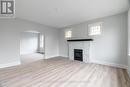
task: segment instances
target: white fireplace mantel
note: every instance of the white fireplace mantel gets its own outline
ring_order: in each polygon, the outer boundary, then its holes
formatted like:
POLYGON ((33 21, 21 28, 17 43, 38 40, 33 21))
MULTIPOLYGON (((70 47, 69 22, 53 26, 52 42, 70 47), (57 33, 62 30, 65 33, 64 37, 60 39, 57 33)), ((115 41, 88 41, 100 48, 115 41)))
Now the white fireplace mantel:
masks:
POLYGON ((68 41, 69 51, 69 56, 70 60, 74 60, 74 49, 82 49, 83 51, 83 62, 88 63, 91 57, 91 48, 90 50, 91 46, 90 48, 91 44, 91 41, 82 41, 78 40, 80 41, 76 40, 78 41, 73 40, 72 41, 68 41))

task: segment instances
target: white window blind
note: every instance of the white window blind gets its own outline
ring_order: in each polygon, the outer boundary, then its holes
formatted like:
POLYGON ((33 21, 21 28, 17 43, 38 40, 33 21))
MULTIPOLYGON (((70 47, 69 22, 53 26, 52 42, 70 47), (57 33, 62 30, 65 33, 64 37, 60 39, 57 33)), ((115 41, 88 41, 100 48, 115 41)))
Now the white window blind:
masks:
POLYGON ((72 36, 72 31, 71 30, 67 30, 66 32, 65 30, 65 38, 71 38, 72 36))
POLYGON ((89 34, 90 36, 95 35, 101 35, 102 25, 101 21, 100 23, 89 24, 88 26, 89 32, 89 34))
POLYGON ((40 48, 43 48, 44 46, 44 35, 40 35, 40 48))

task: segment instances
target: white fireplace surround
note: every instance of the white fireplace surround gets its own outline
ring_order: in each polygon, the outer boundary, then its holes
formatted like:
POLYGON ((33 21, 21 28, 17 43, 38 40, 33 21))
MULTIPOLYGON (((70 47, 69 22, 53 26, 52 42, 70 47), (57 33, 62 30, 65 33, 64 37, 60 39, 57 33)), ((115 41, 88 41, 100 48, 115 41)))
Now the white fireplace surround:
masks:
POLYGON ((68 42, 69 50, 69 56, 70 60, 74 60, 74 49, 82 49, 83 51, 83 62, 88 63, 90 61, 91 53, 91 48, 90 50, 91 46, 90 48, 91 44, 90 43, 92 42, 88 41, 71 41, 73 42, 68 42))

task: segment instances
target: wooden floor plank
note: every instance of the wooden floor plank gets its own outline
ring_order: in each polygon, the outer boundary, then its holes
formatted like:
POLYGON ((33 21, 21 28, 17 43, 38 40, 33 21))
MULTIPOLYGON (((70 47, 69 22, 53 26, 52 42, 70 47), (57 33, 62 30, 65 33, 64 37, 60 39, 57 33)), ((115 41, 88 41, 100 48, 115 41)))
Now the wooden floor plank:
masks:
POLYGON ((103 65, 93 64, 87 64, 82 62, 76 61, 72 61, 68 59, 64 58, 60 57, 62 58, 57 58, 44 60, 40 60, 32 63, 18 66, 2 69, 0 71, 0 87, 130 87, 130 78, 129 78, 127 73, 126 70, 118 68, 103 65))

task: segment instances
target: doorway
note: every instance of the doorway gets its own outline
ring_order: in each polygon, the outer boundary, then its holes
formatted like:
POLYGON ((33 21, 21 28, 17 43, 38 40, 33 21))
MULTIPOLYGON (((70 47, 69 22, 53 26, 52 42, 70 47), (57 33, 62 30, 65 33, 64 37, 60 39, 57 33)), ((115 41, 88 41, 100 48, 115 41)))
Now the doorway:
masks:
POLYGON ((45 55, 45 42, 44 38, 45 38, 43 34, 39 32, 33 31, 28 31, 24 32, 21 32, 20 35, 20 52, 21 64, 25 64, 34 62, 40 60, 44 59, 45 55))

